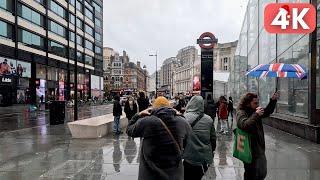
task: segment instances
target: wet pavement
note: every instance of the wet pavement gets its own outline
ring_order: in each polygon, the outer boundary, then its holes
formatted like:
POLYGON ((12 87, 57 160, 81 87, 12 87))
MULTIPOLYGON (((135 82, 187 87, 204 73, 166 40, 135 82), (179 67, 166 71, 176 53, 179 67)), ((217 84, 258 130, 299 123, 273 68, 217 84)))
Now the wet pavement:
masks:
MULTIPOLYGON (((132 180, 137 179, 138 172, 140 139, 136 137, 134 140, 128 139, 126 135, 122 135, 118 137, 109 136, 99 139, 72 139, 69 130, 63 125, 56 126, 43 126, 11 132, 0 133, 0 180, 17 180, 52 179, 56 180, 61 179, 124 180, 132 180)), ((296 137, 269 127, 265 127, 268 165, 268 174, 267 179, 274 180, 316 180, 320 179, 320 145, 296 137)), ((240 161, 232 157, 232 136, 219 135, 217 141, 217 147, 214 159, 214 163, 209 169, 206 175, 203 179, 224 179, 229 180, 238 179, 242 179, 243 173, 243 166, 240 161)))
MULTIPOLYGON (((45 110, 29 112, 27 106, 23 105, 15 105, 17 106, 4 107, 0 107, 0 132, 6 132, 21 129, 35 127, 49 124, 49 111, 43 111, 45 110)), ((91 117, 104 115, 112 112, 112 104, 107 105, 91 106, 86 106, 80 107, 78 116, 80 120, 81 119, 91 117)), ((73 108, 66 108, 66 122, 73 121, 73 108)))

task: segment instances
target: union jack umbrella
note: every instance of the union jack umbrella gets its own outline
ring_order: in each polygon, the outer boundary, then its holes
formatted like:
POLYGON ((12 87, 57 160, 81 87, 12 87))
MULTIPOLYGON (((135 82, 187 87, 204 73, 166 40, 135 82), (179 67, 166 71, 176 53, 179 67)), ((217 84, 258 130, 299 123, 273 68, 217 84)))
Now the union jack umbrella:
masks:
POLYGON ((298 64, 289 64, 279 63, 275 63, 273 64, 262 64, 258 65, 251 70, 246 73, 247 76, 260 77, 258 78, 269 77, 289 78, 293 78, 306 79, 307 77, 308 72, 307 72, 306 68, 298 64))

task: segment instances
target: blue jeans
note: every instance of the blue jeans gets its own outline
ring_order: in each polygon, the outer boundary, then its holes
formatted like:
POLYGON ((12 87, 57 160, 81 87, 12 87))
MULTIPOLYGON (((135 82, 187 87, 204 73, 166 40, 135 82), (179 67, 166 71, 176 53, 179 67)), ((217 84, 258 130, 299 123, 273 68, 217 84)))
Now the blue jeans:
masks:
POLYGON ((114 120, 113 131, 115 133, 120 133, 121 132, 120 125, 120 116, 114 116, 114 120))

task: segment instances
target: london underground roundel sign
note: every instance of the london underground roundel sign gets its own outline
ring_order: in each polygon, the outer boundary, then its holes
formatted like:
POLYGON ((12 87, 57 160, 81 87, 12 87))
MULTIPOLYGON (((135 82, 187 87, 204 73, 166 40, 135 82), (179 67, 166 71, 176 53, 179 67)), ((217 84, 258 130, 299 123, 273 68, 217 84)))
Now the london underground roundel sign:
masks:
POLYGON ((198 43, 200 47, 204 49, 213 49, 215 45, 218 41, 214 35, 210 32, 206 32, 202 34, 197 41, 197 45, 198 43))

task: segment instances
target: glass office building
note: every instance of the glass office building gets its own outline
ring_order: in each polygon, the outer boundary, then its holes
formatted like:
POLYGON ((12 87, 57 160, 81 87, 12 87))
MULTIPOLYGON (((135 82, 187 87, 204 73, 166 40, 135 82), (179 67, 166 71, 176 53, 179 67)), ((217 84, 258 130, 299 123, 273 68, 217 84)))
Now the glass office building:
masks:
POLYGON ((78 90, 78 97, 83 99, 91 97, 91 89, 102 88, 102 77, 103 73, 102 69, 103 13, 103 0, 0 0, 0 95, 2 98, 0 105, 9 105, 19 103, 38 103, 41 96, 45 100, 69 100, 75 96, 74 91, 76 87, 78 90), (77 69, 77 84, 74 84, 76 67, 77 69))
MULTIPOLYGON (((260 104, 266 106, 272 94, 276 89, 280 90, 281 94, 276 110, 272 117, 265 120, 265 123, 274 127, 313 141, 320 142, 319 124, 320 122, 320 72, 319 62, 320 38, 320 21, 317 17, 318 30, 311 34, 271 34, 266 32, 264 28, 264 8, 268 3, 297 2, 294 0, 249 0, 247 7, 240 34, 237 49, 235 54, 234 71, 231 75, 231 94, 238 103, 241 96, 247 92, 254 92, 258 94, 260 98, 260 104), (278 79, 266 78, 259 79, 245 76, 246 72, 259 64, 277 63, 275 62, 304 65, 308 70, 308 79, 304 80, 285 78, 278 79)), ((320 16, 320 1, 314 0, 310 1, 306 0, 300 2, 311 3, 317 8, 318 16, 320 16)))

